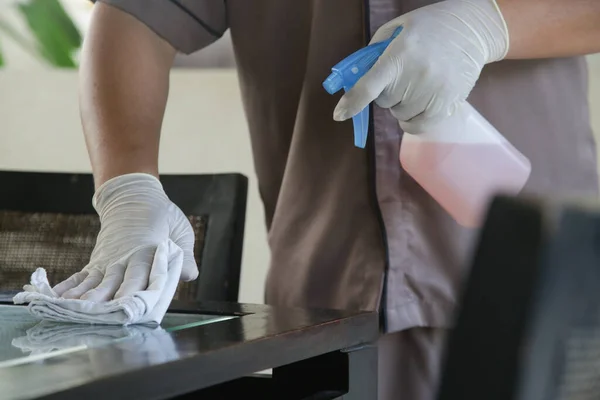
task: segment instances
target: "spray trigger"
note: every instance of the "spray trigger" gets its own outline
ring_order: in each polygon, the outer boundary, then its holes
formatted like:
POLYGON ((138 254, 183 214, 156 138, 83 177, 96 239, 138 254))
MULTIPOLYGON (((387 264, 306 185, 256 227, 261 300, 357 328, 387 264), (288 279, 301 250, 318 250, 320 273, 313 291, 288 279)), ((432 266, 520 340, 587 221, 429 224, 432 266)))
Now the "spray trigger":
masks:
MULTIPOLYGON (((323 83, 323 86, 329 94, 334 94, 343 88, 347 93, 356 83, 360 78, 370 70, 389 45, 393 39, 397 37, 403 29, 401 25, 394 32, 390 38, 380 42, 374 43, 357 51, 341 61, 332 68, 332 72, 323 83)), ((356 147, 363 148, 366 146, 369 124, 369 105, 363 109, 363 110, 353 117, 354 137, 354 142, 356 147)))

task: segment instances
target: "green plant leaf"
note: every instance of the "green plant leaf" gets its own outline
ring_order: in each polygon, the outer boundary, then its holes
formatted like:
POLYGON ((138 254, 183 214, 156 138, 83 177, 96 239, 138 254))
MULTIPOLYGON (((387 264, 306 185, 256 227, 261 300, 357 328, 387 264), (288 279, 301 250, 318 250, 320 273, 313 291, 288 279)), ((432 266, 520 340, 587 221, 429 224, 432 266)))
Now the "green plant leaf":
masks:
POLYGON ((3 56, 2 49, 0 46, 0 68, 4 66, 5 64, 5 62, 3 56))
POLYGON ((74 68, 77 66, 73 56, 76 50, 81 46, 82 40, 81 35, 64 9, 58 0, 31 0, 30 2, 19 4, 18 8, 23 15, 33 35, 37 41, 37 47, 43 58, 53 65, 59 67, 74 68))

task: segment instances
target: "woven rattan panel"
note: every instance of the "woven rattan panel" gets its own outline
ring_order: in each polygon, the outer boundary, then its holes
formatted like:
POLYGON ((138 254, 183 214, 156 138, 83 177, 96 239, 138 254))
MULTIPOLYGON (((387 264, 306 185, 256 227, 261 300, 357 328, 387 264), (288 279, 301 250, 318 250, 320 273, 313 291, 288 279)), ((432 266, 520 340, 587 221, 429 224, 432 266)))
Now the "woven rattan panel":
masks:
MULTIPOLYGON (((0 211, 0 290, 18 290, 27 283, 32 272, 39 267, 45 268, 52 285, 65 279, 82 268, 88 263, 100 226, 97 215, 81 215, 46 213, 25 213, 9 211, 0 211)), ((196 236, 195 257, 200 268, 206 230, 206 217, 200 216, 189 217, 196 236)), ((187 283, 180 283, 175 298, 179 300, 193 300, 196 295, 196 281, 187 283)))

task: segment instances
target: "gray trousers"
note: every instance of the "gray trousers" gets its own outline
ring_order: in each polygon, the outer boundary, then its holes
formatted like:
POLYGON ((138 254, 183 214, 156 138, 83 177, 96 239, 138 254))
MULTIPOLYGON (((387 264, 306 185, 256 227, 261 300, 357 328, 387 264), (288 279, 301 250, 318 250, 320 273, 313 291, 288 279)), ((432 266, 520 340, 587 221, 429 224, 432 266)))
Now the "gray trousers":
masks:
POLYGON ((434 400, 437 392, 442 356, 447 330, 432 328, 414 328, 408 330, 385 335, 378 342, 378 355, 379 359, 378 368, 378 389, 379 393, 378 400, 434 400))

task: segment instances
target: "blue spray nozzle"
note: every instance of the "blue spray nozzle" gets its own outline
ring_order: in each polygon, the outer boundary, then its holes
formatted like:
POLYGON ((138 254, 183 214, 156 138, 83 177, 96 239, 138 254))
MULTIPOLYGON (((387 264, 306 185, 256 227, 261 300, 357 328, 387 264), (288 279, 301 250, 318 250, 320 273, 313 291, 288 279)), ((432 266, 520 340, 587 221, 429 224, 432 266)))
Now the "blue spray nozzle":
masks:
POLYGON ((339 91, 344 85, 344 80, 341 74, 334 70, 327 78, 323 83, 323 86, 328 93, 332 95, 339 91))
MULTIPOLYGON (((403 26, 396 29, 390 38, 380 42, 374 43, 359 50, 349 56, 337 64, 332 68, 332 72, 323 83, 323 86, 329 94, 334 94, 343 88, 346 92, 350 90, 366 72, 370 70, 394 38, 395 38, 402 32, 403 26)), ((355 146, 361 148, 365 148, 368 133, 369 115, 369 108, 368 106, 353 118, 354 132, 354 138, 355 146)))

